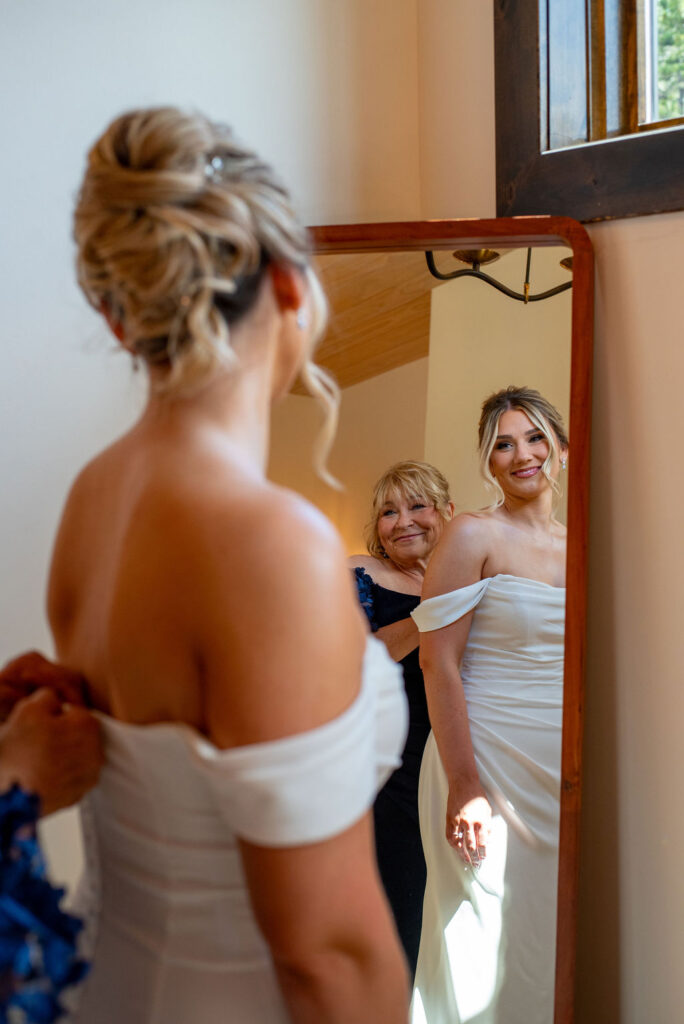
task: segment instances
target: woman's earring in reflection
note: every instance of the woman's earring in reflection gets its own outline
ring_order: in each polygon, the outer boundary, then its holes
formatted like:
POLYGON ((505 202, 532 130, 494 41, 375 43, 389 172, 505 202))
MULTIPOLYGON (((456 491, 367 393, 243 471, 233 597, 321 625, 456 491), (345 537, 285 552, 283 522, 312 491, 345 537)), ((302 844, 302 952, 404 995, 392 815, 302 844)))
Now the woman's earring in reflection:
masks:
POLYGON ((562 457, 560 461, 560 465, 562 470, 565 470, 567 467, 567 457, 562 457))

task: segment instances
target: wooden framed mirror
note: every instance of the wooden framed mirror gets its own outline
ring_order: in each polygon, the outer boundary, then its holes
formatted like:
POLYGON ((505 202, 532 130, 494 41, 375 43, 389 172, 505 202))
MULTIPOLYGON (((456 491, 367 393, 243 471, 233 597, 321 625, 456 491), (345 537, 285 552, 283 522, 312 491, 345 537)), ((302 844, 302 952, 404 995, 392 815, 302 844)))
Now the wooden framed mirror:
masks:
MULTIPOLYGON (((431 250, 442 265, 454 250, 490 249, 509 254, 532 248, 533 252, 563 247, 572 258, 572 289, 566 303, 570 318, 567 333, 568 399, 570 451, 567 504, 568 530, 560 805, 561 809, 558 860, 555 995, 554 1024, 569 1024, 573 1017, 579 842, 579 826, 587 568, 587 538, 593 307, 593 255, 587 234, 579 223, 562 217, 522 217, 486 220, 453 220, 325 226, 312 228, 314 250, 327 267, 338 256, 356 254, 368 258, 405 253, 417 258, 428 281, 423 252, 431 250)), ((421 310, 430 309, 434 281, 416 287, 398 263, 392 271, 398 275, 399 299, 389 304, 387 330, 374 321, 365 332, 357 327, 354 339, 344 336, 339 311, 335 309, 335 288, 331 288, 332 330, 319 349, 316 359, 335 373, 344 389, 395 368, 406 367, 428 355, 428 338, 418 322, 421 310), (409 339, 400 342, 396 323, 403 316, 413 321, 409 339)), ((550 361, 560 358, 553 346, 560 343, 553 333, 547 338, 550 361)), ((369 303, 381 302, 371 284, 364 285, 369 303)), ((358 278, 350 277, 346 291, 359 292, 358 278)), ((367 434, 374 431, 372 408, 368 413, 367 434)), ((566 271, 557 269, 558 279, 567 280, 566 271)), ((402 458, 421 457, 407 451, 402 458)), ((524 382, 501 380, 500 385, 524 382)), ((478 339, 478 345, 487 345, 485 337, 478 339)), ((336 519, 334 509, 325 509, 336 519)))

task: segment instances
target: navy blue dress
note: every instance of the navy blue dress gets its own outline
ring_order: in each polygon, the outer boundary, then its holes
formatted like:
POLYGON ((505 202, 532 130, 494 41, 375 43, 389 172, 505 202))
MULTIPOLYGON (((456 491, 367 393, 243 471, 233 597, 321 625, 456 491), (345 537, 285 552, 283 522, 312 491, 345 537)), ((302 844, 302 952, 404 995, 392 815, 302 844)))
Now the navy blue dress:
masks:
MULTIPOLYGON (((413 978, 415 972, 420 938, 426 870, 420 834, 418 811, 418 784, 421 762, 430 727, 423 676, 419 664, 419 650, 417 645, 401 662, 409 711, 409 728, 401 765, 392 775, 378 795, 374 805, 375 843, 379 871, 396 923, 413 978)), ((401 593, 385 588, 376 583, 363 568, 355 568, 354 572, 359 598, 373 631, 408 617, 420 602, 420 597, 401 593)))

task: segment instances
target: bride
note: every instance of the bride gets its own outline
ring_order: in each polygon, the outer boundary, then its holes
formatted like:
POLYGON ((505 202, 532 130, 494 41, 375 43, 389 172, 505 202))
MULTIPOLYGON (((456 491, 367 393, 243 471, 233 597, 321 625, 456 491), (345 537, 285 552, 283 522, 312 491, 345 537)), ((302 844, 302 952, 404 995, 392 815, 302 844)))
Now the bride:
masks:
POLYGON ((481 471, 497 498, 485 511, 459 515, 446 527, 426 572, 422 604, 413 613, 421 632, 420 650, 432 727, 421 768, 418 809, 428 871, 412 1014, 415 1024, 551 1024, 553 1018, 556 900, 561 748, 566 529, 552 514, 559 472, 565 465, 568 443, 562 420, 552 405, 533 389, 508 387, 485 400, 479 425, 481 471))
POLYGON ((79 283, 121 343, 149 373, 149 398, 138 423, 85 467, 69 494, 54 550, 49 589, 49 616, 59 658, 90 680, 90 698, 103 723, 108 758, 99 784, 85 806, 87 873, 79 904, 93 926, 93 968, 71 1019, 86 1024, 197 1024, 296 1022, 406 1021, 406 974, 373 862, 369 811, 377 788, 397 764, 406 724, 400 676, 379 641, 368 640, 350 588, 341 542, 328 522, 303 500, 265 480, 270 409, 300 375, 328 409, 328 441, 333 430, 336 389, 309 359, 324 320, 324 304, 308 261, 307 238, 273 172, 218 124, 168 108, 133 111, 115 120, 92 148, 74 215, 79 283))

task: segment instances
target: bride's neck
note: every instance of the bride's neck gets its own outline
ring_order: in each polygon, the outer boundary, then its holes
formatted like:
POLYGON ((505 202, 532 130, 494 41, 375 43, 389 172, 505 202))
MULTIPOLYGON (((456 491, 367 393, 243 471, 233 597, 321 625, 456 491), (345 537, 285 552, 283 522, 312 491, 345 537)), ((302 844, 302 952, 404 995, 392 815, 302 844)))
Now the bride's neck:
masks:
POLYGON ((530 501, 517 500, 507 495, 502 507, 504 514, 531 530, 542 532, 550 532, 554 521, 553 512, 553 501, 551 493, 545 493, 530 501))
POLYGON ((246 370, 237 366, 219 371, 205 386, 190 395, 168 398, 155 392, 152 381, 146 407, 138 424, 139 429, 155 433, 159 431, 172 438, 175 432, 187 437, 202 434, 211 444, 211 435, 215 435, 217 444, 227 443, 261 474, 265 473, 269 451, 271 396, 269 377, 265 367, 246 370))

